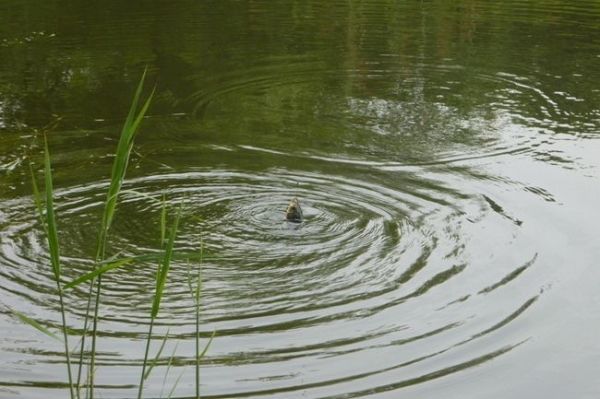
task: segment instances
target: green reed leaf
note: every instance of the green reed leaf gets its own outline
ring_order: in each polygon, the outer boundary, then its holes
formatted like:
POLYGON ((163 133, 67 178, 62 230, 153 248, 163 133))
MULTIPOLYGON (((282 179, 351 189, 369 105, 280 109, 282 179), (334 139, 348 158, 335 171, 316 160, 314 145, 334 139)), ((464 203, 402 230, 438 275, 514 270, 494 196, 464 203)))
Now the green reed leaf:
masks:
POLYGON ((174 392, 178 385, 184 373, 185 372, 182 372, 177 379, 174 384, 167 398, 170 399, 171 399, 174 393, 174 392))
POLYGON ((102 265, 101 266, 88 273, 87 273, 64 285, 63 289, 66 290, 72 288, 81 284, 88 281, 92 280, 101 275, 112 270, 116 269, 129 264, 133 262, 134 258, 126 258, 99 264, 102 265))
POLYGON ((35 320, 18 311, 12 309, 9 311, 21 321, 26 324, 27 324, 48 336, 59 341, 62 341, 59 337, 35 320))
POLYGON ((46 137, 44 137, 44 158, 46 201, 46 212, 47 236, 51 258, 51 262, 54 275, 56 281, 60 281, 60 260, 58 239, 55 214, 53 200, 53 190, 52 175, 49 151, 46 137))
POLYGON ((169 330, 167 332, 162 340, 161 346, 160 347, 155 357, 151 363, 149 364, 148 368, 143 377, 145 381, 149 376, 152 370, 155 366, 157 363, 164 348, 167 339, 169 334, 169 330))
POLYGON ((196 282, 195 299, 195 300, 197 307, 197 312, 199 312, 200 298, 201 291, 202 287, 202 282, 201 267, 203 263, 204 251, 204 245, 202 237, 201 236, 200 247, 200 267, 198 270, 196 282))
MULTIPOLYGON (((108 233, 113 220, 116 208, 118 197, 121 190, 133 145, 133 140, 138 127, 146 112, 153 96, 154 89, 136 116, 136 112, 144 83, 147 70, 145 70, 140 80, 130 107, 127 117, 123 126, 117 147, 111 173, 110 185, 107 193, 101 227, 97 241, 97 250, 95 259, 97 263, 104 259, 106 244, 108 237, 108 233)), ((95 352, 97 333, 97 327, 98 313, 102 286, 101 279, 102 273, 109 270, 102 270, 95 275, 89 275, 92 284, 94 277, 98 277, 97 282, 96 299, 94 303, 91 358, 89 367, 93 370, 95 367, 95 352)), ((90 383, 91 388, 89 396, 93 399, 94 393, 94 382, 92 373, 90 383)), ((90 311, 91 301, 88 302, 85 319, 86 326, 90 311)), ((79 385, 81 371, 82 361, 80 361, 80 365, 77 384, 79 385)), ((81 354, 83 352, 83 347, 86 340, 82 340, 81 354)), ((90 296, 92 291, 92 286, 90 283, 90 296)))
MULTIPOLYGON (((75 398, 69 348, 68 343, 68 336, 65 311, 64 307, 63 290, 61 286, 60 252, 59 248, 56 219, 53 201, 53 193, 52 172, 48 145, 46 136, 44 134, 44 166, 46 201, 46 211, 44 215, 42 203, 42 199, 31 164, 30 169, 32 177, 32 185, 34 194, 34 198, 40 221, 45 231, 49 247, 52 268, 57 288, 57 292, 59 299, 60 310, 62 321, 62 329, 69 384, 70 398, 75 398)), ((22 314, 17 314, 20 319, 46 334, 58 339, 55 335, 51 333, 38 323, 22 314)))
POLYGON ((188 258, 187 275, 187 283, 189 291, 191 296, 194 300, 197 306, 199 303, 200 294, 201 286, 201 271, 202 270, 198 269, 196 277, 192 280, 191 266, 188 258))
MULTIPOLYGON (((100 241, 105 240, 108 231, 112 223, 117 203, 118 195, 124 180, 125 174, 129 161, 134 139, 137 129, 147 110, 153 96, 154 89, 136 116, 136 110, 138 107, 139 98, 144 84, 146 74, 145 70, 136 90, 128 115, 122 129, 115 156, 111 173, 110 185, 107 194, 101 229, 100 241)), ((102 242, 99 246, 103 246, 102 242)))
POLYGON ((203 351, 200 353, 199 358, 200 359, 204 357, 213 341, 213 340, 216 335, 216 330, 214 330, 210 338, 203 351))
POLYGON ((190 293, 192 297, 194 297, 192 283, 191 270, 191 266, 188 258, 187 265, 187 282, 190 293))
POLYGON ((166 229, 166 200, 164 195, 163 193, 160 221, 160 231, 161 237, 160 244, 161 248, 163 247, 165 243, 166 229))
POLYGON ((181 214, 181 206, 180 206, 173 226, 171 229, 171 234, 169 240, 165 249, 165 253, 163 261, 157 273, 156 282, 156 290, 151 313, 151 317, 155 318, 158 313, 167 277, 170 267, 171 259, 172 259, 174 243, 181 214))
POLYGON ((179 343, 176 343, 176 344, 171 355, 168 360, 167 367, 163 379, 161 390, 159 397, 163 397, 163 390, 166 385, 166 381, 172 367, 173 361, 175 357, 175 354, 177 350, 179 343))

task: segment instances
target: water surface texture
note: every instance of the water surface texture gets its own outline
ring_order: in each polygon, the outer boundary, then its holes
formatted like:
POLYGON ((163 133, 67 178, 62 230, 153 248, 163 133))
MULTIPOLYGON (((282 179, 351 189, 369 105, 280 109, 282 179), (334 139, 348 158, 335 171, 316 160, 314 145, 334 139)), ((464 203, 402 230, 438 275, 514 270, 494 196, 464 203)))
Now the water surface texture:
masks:
MULTIPOLYGON (((194 306, 187 289, 187 270, 200 268, 199 249, 204 242, 201 330, 204 344, 215 330, 217 335, 201 367, 203 398, 594 398, 600 397, 600 273, 600 84, 600 2, 587 0, 481 1, 313 1, 47 2, 6 0, 0 4, 0 398, 68 397, 62 345, 12 317, 12 308, 55 330, 61 325, 44 233, 34 211, 28 163, 41 170, 41 132, 47 132, 54 168, 59 235, 67 280, 90 270, 116 141, 135 87, 145 66, 157 92, 136 143, 107 253, 120 256, 158 254, 160 246, 160 198, 164 194, 172 208, 183 206, 177 250, 156 327, 155 352, 164 333, 170 333, 160 364, 146 385, 145 397, 164 397, 180 377, 174 397, 194 397, 194 306), (302 224, 286 223, 283 212, 292 197, 299 197, 305 214, 302 224), (174 353, 174 363, 165 381, 166 361, 174 353)), ((97 398, 135 398, 154 287, 155 261, 143 261, 105 276, 99 324, 97 398)), ((87 289, 82 287, 66 294, 72 347, 82 328, 87 289)))

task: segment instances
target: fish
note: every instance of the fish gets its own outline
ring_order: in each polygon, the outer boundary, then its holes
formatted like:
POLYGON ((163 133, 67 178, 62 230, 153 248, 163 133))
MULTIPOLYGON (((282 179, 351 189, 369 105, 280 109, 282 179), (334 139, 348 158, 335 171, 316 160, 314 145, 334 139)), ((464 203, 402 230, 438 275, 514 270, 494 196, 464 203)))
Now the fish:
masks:
POLYGON ((293 198, 290 202, 286 210, 286 220, 290 222, 298 223, 302 222, 303 218, 303 215, 301 207, 298 199, 297 198, 293 198))

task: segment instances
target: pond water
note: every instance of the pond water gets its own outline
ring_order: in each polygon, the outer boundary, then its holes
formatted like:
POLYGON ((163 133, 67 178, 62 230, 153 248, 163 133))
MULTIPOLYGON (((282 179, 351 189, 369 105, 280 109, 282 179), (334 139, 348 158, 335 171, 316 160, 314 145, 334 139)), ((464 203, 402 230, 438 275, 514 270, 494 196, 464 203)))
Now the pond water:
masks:
MULTIPOLYGON (((145 66, 157 92, 136 142, 108 252, 125 256, 160 252, 160 200, 163 193, 173 208, 182 204, 182 223, 175 247, 180 254, 197 253, 204 242, 201 330, 203 344, 214 330, 217 334, 201 366, 201 389, 204 398, 431 398, 595 398, 599 396, 600 260, 600 2, 584 0, 488 1, 220 1, 67 3, 6 0, 0 6, 0 398, 68 397, 62 345, 17 320, 9 312, 14 309, 57 331, 60 321, 44 234, 34 211, 28 163, 42 168, 40 132, 47 131, 55 178, 57 211, 66 281, 90 270, 116 141, 135 87, 145 66), (305 213, 302 224, 286 223, 283 212, 292 197, 298 197, 305 213)), ((135 398, 154 287, 155 261, 142 261, 107 275, 100 310, 96 395, 103 398, 135 398)), ((198 257, 175 259, 155 330, 154 353, 167 330, 170 334, 159 365, 146 385, 145 397, 164 397, 179 377, 174 397, 194 397, 194 306, 187 289, 187 270, 200 268, 198 257), (167 360, 174 352, 173 366, 164 381, 167 360)), ((66 305, 72 345, 76 345, 85 313, 86 287, 68 292, 66 305)))

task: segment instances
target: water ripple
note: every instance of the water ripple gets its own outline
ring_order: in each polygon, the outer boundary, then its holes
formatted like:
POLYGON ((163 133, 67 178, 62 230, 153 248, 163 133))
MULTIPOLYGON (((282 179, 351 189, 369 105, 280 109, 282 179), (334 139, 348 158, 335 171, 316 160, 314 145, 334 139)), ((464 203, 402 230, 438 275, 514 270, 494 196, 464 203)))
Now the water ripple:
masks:
MULTIPOLYGON (((476 226, 497 212, 506 218, 500 228, 513 235, 519 227, 493 199, 471 192, 459 191, 437 179, 399 172, 391 185, 385 172, 360 167, 351 177, 276 168, 253 174, 231 170, 202 170, 137 178, 128 183, 118 210, 122 216, 114 225, 111 247, 125 256, 158 253, 160 198, 165 193, 172 208, 182 204, 183 222, 176 246, 182 254, 173 266, 158 328, 169 328, 172 339, 185 348, 192 344, 193 309, 187 290, 188 267, 199 268, 197 254, 202 236, 205 245, 202 333, 206 338, 214 328, 219 337, 209 358, 209 374, 235 365, 241 378, 227 397, 293 393, 311 390, 317 398, 320 392, 353 380, 350 396, 364 394, 356 386, 372 386, 376 392, 413 384, 461 370, 494 358, 519 345, 527 337, 502 339, 479 349, 466 349, 512 323, 536 301, 519 295, 510 301, 488 303, 486 297, 518 283, 519 278, 535 265, 536 256, 506 269, 504 276, 483 271, 470 257, 470 235, 464 226, 476 226), (285 222, 284 211, 288 200, 293 196, 300 197, 306 219, 300 224, 285 222), (400 370, 418 370, 416 377, 402 378, 388 387, 375 382, 400 370), (271 372, 276 368, 296 369, 299 360, 312 371, 276 377, 271 372), (256 384, 267 379, 273 388, 256 390, 256 384), (375 370, 368 361, 356 362, 359 358, 378 359, 375 370), (351 374, 338 366, 349 362, 354 364, 351 374), (482 314, 477 309, 483 304, 491 309, 482 314), (456 364, 452 360, 458 355, 468 357, 456 364), (512 301, 515 311, 505 308, 512 301)), ((136 346, 126 342, 143 338, 150 308, 155 263, 143 260, 133 266, 105 276, 100 335, 113 350, 99 352, 98 365, 115 369, 134 367, 141 361, 136 346)), ((46 319, 46 307, 54 310, 51 281, 41 232, 34 217, 31 202, 23 197, 6 203, 11 223, 2 233, 2 288, 11 303, 29 303, 29 314, 46 319)), ((57 193, 68 275, 72 278, 88 269, 93 228, 98 224, 104 183, 62 189, 57 193)), ((81 288, 70 293, 68 306, 80 322, 86 291, 81 288)), ((179 364, 193 366, 193 358, 178 357, 179 364)), ((45 320, 46 324, 57 328, 59 320, 45 320)), ((118 390, 123 381, 117 378, 113 388, 118 390)))

